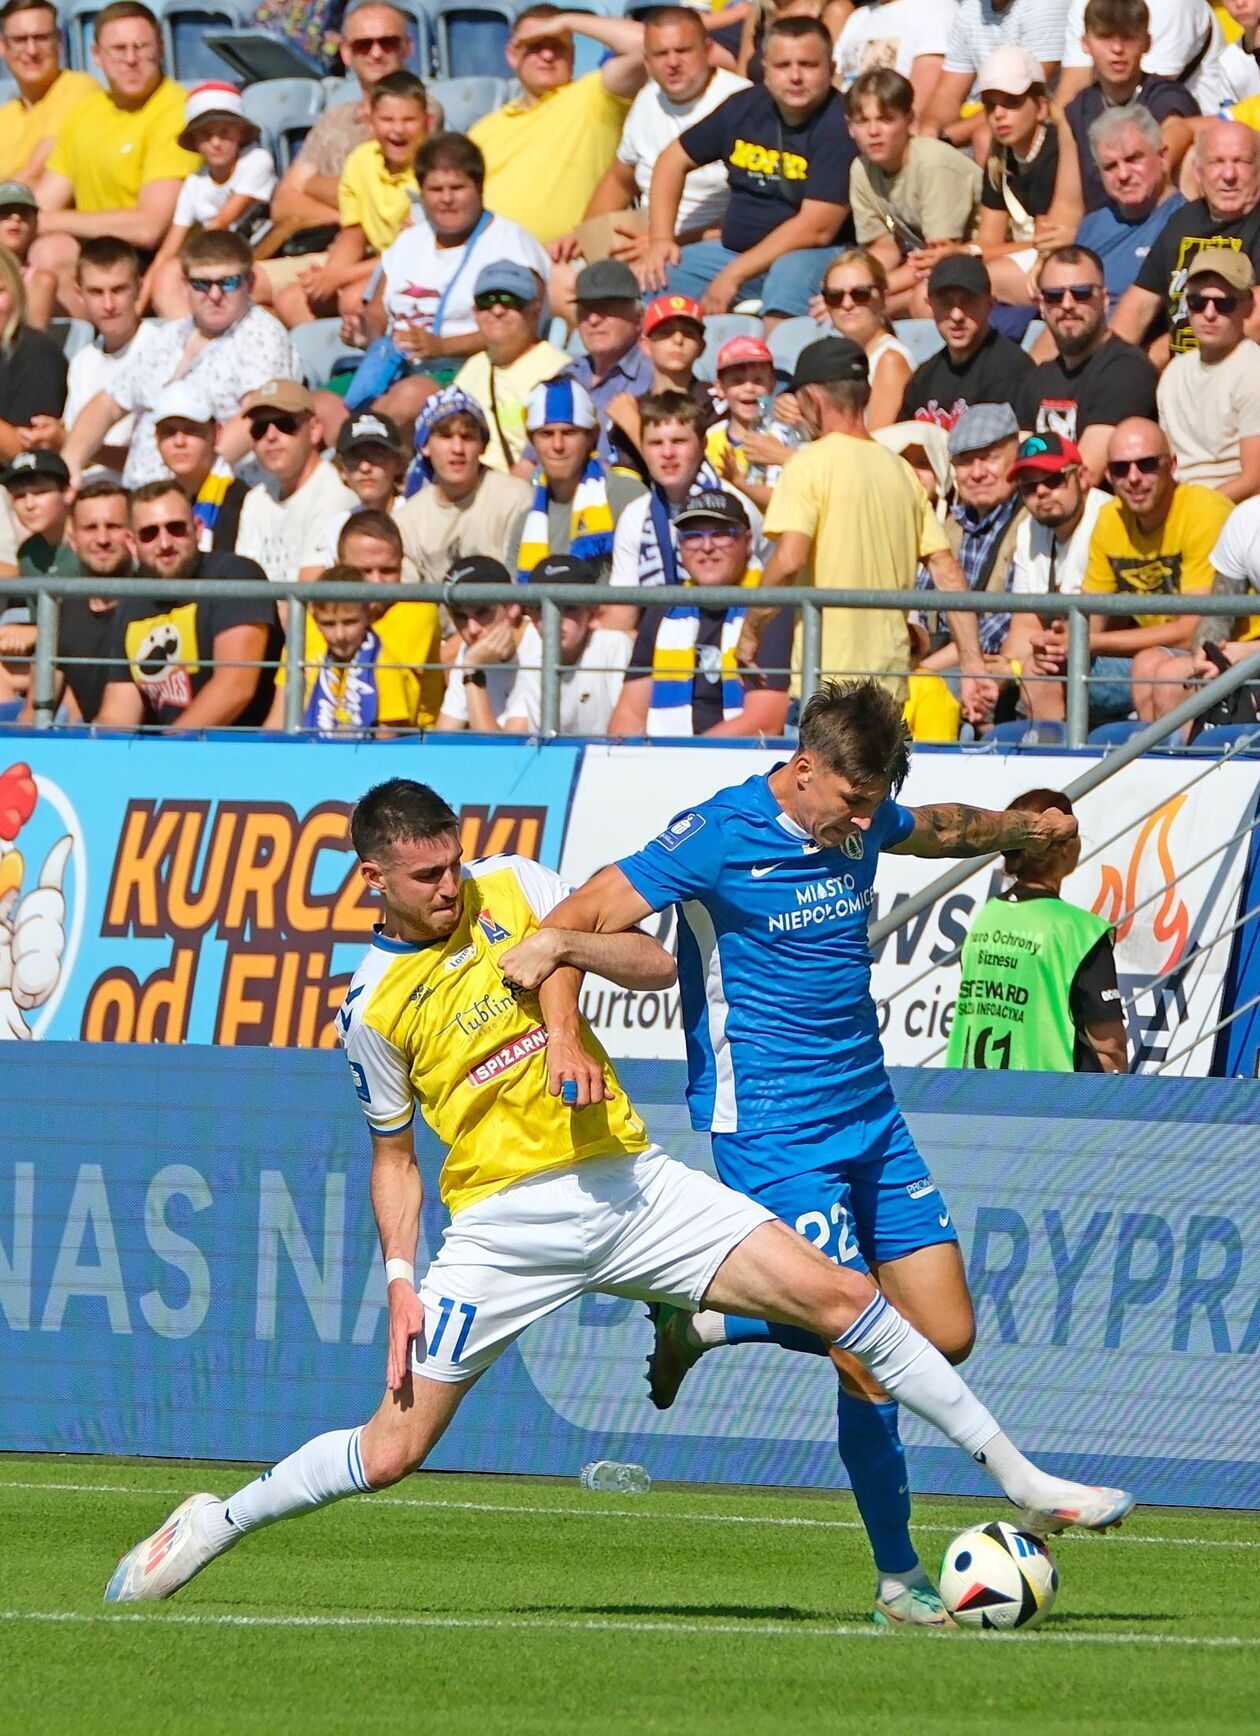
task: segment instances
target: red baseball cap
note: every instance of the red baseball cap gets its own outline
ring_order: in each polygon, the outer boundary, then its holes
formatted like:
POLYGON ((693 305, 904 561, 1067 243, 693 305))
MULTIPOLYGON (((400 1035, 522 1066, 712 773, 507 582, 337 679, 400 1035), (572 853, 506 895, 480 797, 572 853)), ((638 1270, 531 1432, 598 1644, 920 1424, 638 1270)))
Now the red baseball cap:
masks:
POLYGON ((646 309, 643 325, 643 334, 649 337, 657 327, 671 319, 687 319, 703 330, 705 321, 701 306, 694 298, 680 295, 662 295, 653 300, 646 309))
POLYGON ((759 364, 774 365, 773 355, 768 345, 763 339, 750 334, 743 334, 728 340, 719 350, 716 361, 716 371, 743 364, 759 364))
POLYGON ((1019 445, 1015 461, 1008 473, 1008 481, 1016 481, 1021 477, 1035 474, 1055 475, 1071 468, 1080 468, 1083 462, 1081 452, 1075 443, 1053 432, 1032 434, 1019 445))

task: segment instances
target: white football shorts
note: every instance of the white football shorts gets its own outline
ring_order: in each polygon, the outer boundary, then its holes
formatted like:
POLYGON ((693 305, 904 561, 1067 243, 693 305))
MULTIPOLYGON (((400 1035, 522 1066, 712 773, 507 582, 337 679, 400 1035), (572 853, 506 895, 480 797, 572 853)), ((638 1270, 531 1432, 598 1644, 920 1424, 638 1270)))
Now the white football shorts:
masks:
POLYGON ((527 1326, 587 1291, 698 1306, 725 1256, 773 1213, 654 1147, 637 1156, 613 1155, 527 1178, 457 1213, 418 1289, 425 1313, 425 1334, 412 1342, 412 1374, 447 1383, 464 1382, 487 1368, 527 1326))

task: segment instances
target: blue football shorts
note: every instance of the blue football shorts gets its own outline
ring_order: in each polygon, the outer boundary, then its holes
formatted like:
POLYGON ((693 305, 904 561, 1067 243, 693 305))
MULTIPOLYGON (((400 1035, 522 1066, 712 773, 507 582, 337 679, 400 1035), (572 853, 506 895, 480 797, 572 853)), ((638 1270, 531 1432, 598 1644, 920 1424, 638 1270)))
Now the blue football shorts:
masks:
POLYGON ((881 1264, 930 1246, 959 1240, 948 1208, 891 1094, 885 1092, 841 1123, 759 1132, 714 1133, 711 1137, 714 1162, 720 1180, 764 1205, 838 1263, 865 1271, 870 1261, 881 1264))

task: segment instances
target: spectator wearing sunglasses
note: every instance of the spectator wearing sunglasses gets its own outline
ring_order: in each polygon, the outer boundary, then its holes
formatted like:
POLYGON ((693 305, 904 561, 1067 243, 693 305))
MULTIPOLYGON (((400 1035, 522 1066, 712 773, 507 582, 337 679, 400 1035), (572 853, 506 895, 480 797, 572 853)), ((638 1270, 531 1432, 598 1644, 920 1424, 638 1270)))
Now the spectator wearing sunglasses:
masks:
POLYGON ((258 563, 273 581, 314 580, 323 569, 330 523, 355 511, 360 503, 333 465, 322 457, 325 438, 313 398, 304 386, 287 379, 273 379, 248 395, 242 403, 256 460, 269 479, 251 489, 242 508, 236 551, 258 563))
POLYGON ((132 411, 136 418, 123 476, 129 489, 167 474, 155 438, 154 408, 164 388, 176 378, 195 383, 205 395, 219 425, 218 454, 234 466, 250 452, 249 430, 241 413, 242 398, 272 379, 302 380, 303 366, 287 332, 276 318, 252 302, 253 255, 247 241, 231 231, 199 231, 180 247, 180 263, 190 295, 191 316, 164 324, 155 338, 111 377, 109 385, 86 403, 69 432, 62 453, 75 479, 94 458, 120 416, 132 411))
POLYGON ((199 579, 264 579, 258 564, 236 554, 199 551, 192 503, 182 484, 170 479, 142 485, 131 499, 131 525, 140 576, 168 582, 172 600, 135 599, 121 602, 115 612, 108 654, 111 672, 95 722, 101 726, 132 729, 148 724, 186 732, 227 726, 256 727, 267 717, 282 640, 274 603, 218 598, 199 593, 199 579))
POLYGON ((1155 421, 1132 417, 1116 425, 1108 445, 1106 475, 1117 496, 1101 510, 1091 542, 1083 592, 1127 595, 1133 599, 1133 614, 1092 618, 1090 651, 1096 656, 1131 659, 1132 702, 1140 720, 1151 722, 1158 716, 1164 684, 1176 674, 1167 667, 1177 654, 1193 645, 1200 618, 1159 613, 1160 596, 1207 593, 1214 585, 1213 552, 1233 505, 1220 491, 1179 480, 1168 438, 1155 421))
POLYGON ((1096 478, 1102 475, 1110 433, 1118 422, 1134 415, 1154 420, 1158 372, 1143 350, 1114 336, 1107 328, 1108 300, 1103 262, 1088 249, 1074 243, 1048 253, 1039 276, 1037 294, 1039 311, 1055 344, 1056 357, 1040 366, 1025 381, 1016 403, 1021 427, 1034 433, 1053 431, 1079 447, 1088 470, 1096 478))
POLYGON ((1158 391, 1159 419, 1168 436, 1182 481, 1212 487, 1235 503, 1260 493, 1260 346, 1244 334, 1255 301, 1255 272, 1247 254, 1219 249, 1196 253, 1187 271, 1185 293, 1186 314, 1198 348, 1175 355, 1160 379, 1158 391))
POLYGON ((514 261, 501 261, 483 266, 474 283, 475 320, 486 348, 467 359, 453 385, 477 402, 485 415, 491 436, 482 462, 493 470, 510 470, 520 462, 526 445, 525 408, 533 388, 567 369, 570 359, 566 353, 539 336, 543 287, 531 269, 514 261))
POLYGON ((866 424, 872 431, 895 423, 915 363, 912 354, 894 334, 887 307, 888 278, 883 265, 872 251, 859 247, 842 250, 827 268, 819 298, 835 331, 860 345, 867 358, 871 394, 866 410, 866 424))

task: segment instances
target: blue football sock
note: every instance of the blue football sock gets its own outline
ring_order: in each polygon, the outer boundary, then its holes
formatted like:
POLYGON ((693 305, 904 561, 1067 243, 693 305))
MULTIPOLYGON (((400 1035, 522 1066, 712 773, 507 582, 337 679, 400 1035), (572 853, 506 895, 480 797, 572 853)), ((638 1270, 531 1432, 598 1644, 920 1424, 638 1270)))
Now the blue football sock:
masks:
POLYGON ((829 1348, 821 1337, 803 1329, 740 1316, 726 1315, 724 1319, 727 1344, 752 1343, 775 1343, 789 1350, 818 1355, 829 1355, 829 1348))
POLYGON ((895 1402, 870 1403, 847 1392, 841 1383, 838 1393, 838 1446, 873 1552, 877 1568, 884 1574, 902 1574, 916 1567, 918 1558, 909 1534, 910 1503, 905 1455, 898 1429, 898 1407, 895 1402))

